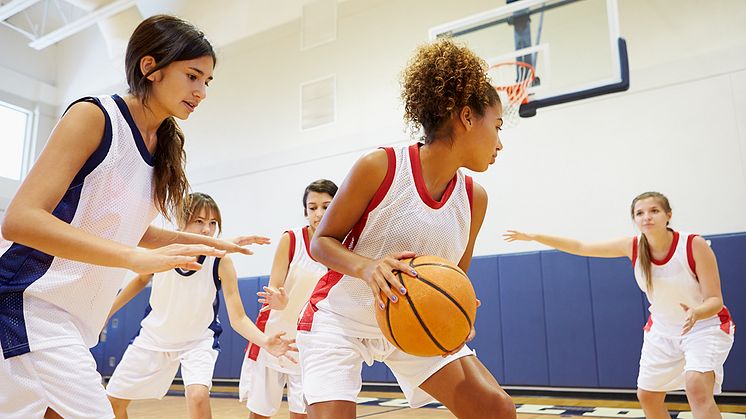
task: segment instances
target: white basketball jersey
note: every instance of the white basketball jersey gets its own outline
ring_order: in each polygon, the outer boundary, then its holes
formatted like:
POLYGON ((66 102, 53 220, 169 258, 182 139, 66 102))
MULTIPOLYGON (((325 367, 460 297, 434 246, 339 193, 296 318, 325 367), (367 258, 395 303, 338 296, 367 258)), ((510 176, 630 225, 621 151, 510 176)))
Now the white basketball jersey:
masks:
MULTIPOLYGON (((288 232, 290 239, 289 264, 284 287, 288 297, 288 304, 284 310, 270 310, 260 313, 256 322, 257 326, 268 335, 283 331, 287 333, 286 338, 295 338, 297 331, 298 316, 311 294, 318 281, 328 270, 325 266, 315 261, 310 254, 310 240, 308 232, 308 226, 288 232)), ((273 356, 254 344, 250 344, 247 354, 250 359, 257 360, 269 367, 278 370, 291 373, 300 373, 300 368, 298 364, 293 364, 284 358, 278 358, 273 356)))
MULTIPOLYGON (((419 143, 412 146, 386 150, 389 160, 387 175, 363 215, 346 238, 343 244, 356 253, 371 259, 379 259, 391 253, 411 250, 418 255, 433 255, 442 257, 456 264, 460 261, 468 244, 471 222, 472 179, 459 170, 449 183, 440 201, 433 200, 425 187, 419 155, 419 143)), ((331 271, 318 282, 299 322, 298 330, 330 331, 352 337, 375 338, 382 336, 375 319, 375 301, 370 288, 363 280, 331 271)))
POLYGON ((140 331, 133 341, 133 345, 155 351, 177 351, 188 350, 207 339, 213 340, 213 349, 219 349, 218 338, 223 330, 218 319, 219 302, 218 291, 222 288, 218 274, 220 259, 202 256, 197 260, 203 267, 198 271, 185 271, 178 268, 166 272, 154 274, 152 281, 152 290, 140 331))
MULTIPOLYGON (((638 244, 640 237, 633 238, 633 262, 635 278, 640 288, 646 295, 650 303, 650 316, 644 330, 655 328, 656 332, 667 336, 676 337, 681 335, 683 325, 686 320, 686 314, 680 303, 692 308, 699 306, 704 300, 699 282, 696 275, 696 264, 693 256, 692 241, 698 235, 674 231, 671 247, 664 260, 651 260, 652 292, 648 292, 647 285, 638 254, 638 244)), ((724 307, 721 312, 711 318, 698 321, 693 327, 692 331, 715 326, 721 326, 725 332, 729 332, 731 319, 728 310, 724 307)))
MULTIPOLYGON (((0 239, 0 345, 6 358, 41 349, 79 343, 94 346, 116 295, 126 275, 126 269, 98 266, 52 256, 24 245, 0 239)), ((79 99, 95 103, 103 110, 105 117, 105 130, 100 144, 72 181, 69 188, 53 212, 54 216, 85 232, 133 247, 137 245, 157 213, 153 195, 153 160, 123 100, 117 95, 79 99)))

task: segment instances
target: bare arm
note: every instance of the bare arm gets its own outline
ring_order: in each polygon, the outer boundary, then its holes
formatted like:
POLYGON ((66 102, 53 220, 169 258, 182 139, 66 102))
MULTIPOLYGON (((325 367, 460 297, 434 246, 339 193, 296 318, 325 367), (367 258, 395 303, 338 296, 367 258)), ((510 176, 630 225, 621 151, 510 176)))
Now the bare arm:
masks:
POLYGON ((271 336, 266 336, 246 314, 238 289, 237 276, 232 260, 228 257, 224 257, 221 261, 218 269, 231 327, 238 333, 249 341, 254 343, 264 348, 275 356, 280 356, 284 355, 289 351, 298 351, 291 346, 294 341, 281 338, 286 332, 281 332, 271 336))
POLYGON ((719 313, 723 306, 723 301, 719 273, 715 254, 705 240, 702 237, 698 236, 693 239, 692 246, 693 254, 696 267, 696 274, 699 281, 704 301, 699 306, 691 308, 683 304, 682 305, 687 312, 687 321, 681 334, 687 333, 696 321, 709 318, 719 313))
POLYGON ((290 258, 289 254, 291 238, 289 233, 283 233, 279 243, 275 254, 268 286, 264 287, 264 291, 256 294, 261 298, 257 301, 264 305, 260 311, 261 312, 269 310, 283 310, 287 305, 288 301, 288 297, 284 289, 284 285, 286 281, 289 267, 290 258))
POLYGON ((628 237, 602 242, 592 243, 588 243, 568 238, 538 234, 523 233, 515 230, 509 230, 503 236, 505 240, 509 242, 516 241, 535 241, 564 252, 582 256, 609 258, 624 257, 632 258, 632 237, 628 237))
POLYGON ((335 271, 361 279, 367 283, 371 289, 379 307, 383 308, 384 304, 380 296, 381 290, 395 303, 398 299, 391 290, 390 286, 402 292, 406 291, 391 271, 397 270, 410 273, 412 269, 398 259, 416 256, 413 252, 402 252, 390 255, 379 260, 373 260, 353 253, 341 243, 363 214, 385 177, 388 169, 387 151, 378 149, 368 154, 357 161, 339 189, 315 233, 311 246, 311 253, 317 261, 335 271))
POLYGON ((150 225, 140 241, 139 246, 152 249, 157 248, 175 243, 184 244, 201 244, 210 246, 231 253, 240 253, 249 255, 254 253, 247 248, 241 247, 250 244, 270 244, 269 238, 261 236, 241 236, 228 240, 219 239, 204 235, 163 229, 150 225))
POLYGON ((56 217, 52 213, 68 190, 74 178, 87 160, 100 145, 104 131, 105 118, 100 108, 93 103, 81 102, 72 106, 56 126, 44 150, 8 207, 2 226, 2 234, 5 239, 25 245, 54 256, 102 266, 127 268, 136 272, 153 272, 179 267, 190 269, 200 269, 195 256, 202 254, 221 256, 215 250, 206 246, 192 247, 170 247, 161 249, 157 252, 149 252, 99 237, 74 227, 56 217))
POLYGON ((130 281, 125 288, 121 290, 117 296, 107 317, 107 321, 133 298, 143 290, 151 280, 153 276, 152 274, 145 274, 143 275, 139 275, 130 281))
POLYGON ((471 222, 469 240, 467 247, 459 263, 459 267, 465 272, 469 272, 468 271, 472 258, 475 241, 480 230, 485 217, 488 200, 488 195, 482 186, 474 182, 473 187, 472 217, 471 222))

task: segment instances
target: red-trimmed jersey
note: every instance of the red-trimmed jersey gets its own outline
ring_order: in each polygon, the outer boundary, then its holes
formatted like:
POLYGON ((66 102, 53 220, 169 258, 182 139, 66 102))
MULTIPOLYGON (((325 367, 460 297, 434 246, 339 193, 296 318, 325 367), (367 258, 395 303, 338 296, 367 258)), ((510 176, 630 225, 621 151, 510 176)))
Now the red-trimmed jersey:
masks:
MULTIPOLYGON (((437 255, 458 265, 468 245, 471 222, 472 180, 459 170, 448 184, 440 200, 436 201, 429 195, 424 182, 419 154, 420 143, 405 147, 385 149, 388 157, 388 169, 384 180, 363 214, 343 242, 346 247, 357 254, 375 260, 396 252, 411 251, 419 255, 437 255)), ((375 301, 371 290, 364 280, 330 270, 318 283, 298 323, 298 331, 322 331, 362 338, 377 338, 382 336, 375 319, 375 301)))
MULTIPOLYGON (((635 278, 640 288, 646 295, 650 303, 649 311, 650 317, 645 327, 648 331, 655 327, 657 332, 667 336, 680 336, 684 324, 686 320, 686 313, 680 304, 684 304, 691 308, 699 306, 704 300, 700 284, 696 274, 696 265, 693 255, 692 245, 693 239, 698 235, 674 231, 672 244, 666 257, 662 260, 655 260, 651 258, 652 290, 648 291, 645 277, 638 255, 638 243, 641 237, 634 237, 633 242, 633 263, 635 278)), ((692 330, 693 332, 701 328, 720 327, 727 333, 731 332, 732 320, 727 308, 723 308, 718 314, 710 318, 697 321, 692 330)))
MULTIPOLYGON (((314 288, 319 280, 328 270, 325 266, 315 261, 310 254, 310 240, 308 232, 308 226, 295 230, 287 231, 290 237, 289 264, 285 282, 283 286, 288 296, 288 304, 284 310, 270 310, 261 312, 257 318, 257 326, 269 336, 283 330, 286 334, 285 338, 295 338, 297 330, 298 317, 303 307, 308 300, 314 288)), ((283 358, 278 358, 261 349, 258 345, 250 344, 246 355, 251 359, 260 361, 266 366, 278 370, 291 373, 295 372, 300 373, 299 366, 290 362, 283 358)))

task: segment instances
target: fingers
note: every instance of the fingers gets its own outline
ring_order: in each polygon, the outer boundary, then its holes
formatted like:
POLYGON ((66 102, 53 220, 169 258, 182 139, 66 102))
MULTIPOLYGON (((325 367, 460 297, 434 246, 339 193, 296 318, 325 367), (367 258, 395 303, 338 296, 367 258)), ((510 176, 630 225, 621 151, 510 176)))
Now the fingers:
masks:
POLYGON ((476 306, 477 308, 481 306, 481 300, 477 299, 476 300, 476 306))
POLYGON ((226 251, 202 244, 174 244, 158 249, 157 250, 161 253, 172 255, 191 256, 210 256, 221 257, 225 255, 226 251))
POLYGON ((399 252, 391 254, 390 256, 398 260, 404 259, 413 258, 416 256, 416 252, 406 251, 402 251, 404 252, 399 252))
POLYGON ((684 309, 682 310, 687 311, 691 308, 685 304, 681 303, 680 304, 680 306, 684 309))
POLYGON ((262 302, 260 299, 259 302, 263 304, 262 308, 259 311, 260 313, 268 311, 271 309, 269 305, 266 302, 262 302))
POLYGON ((270 238, 262 236, 251 235, 253 236, 240 236, 233 239, 232 242, 240 246, 243 246, 251 244, 258 244, 263 245, 270 244, 271 242, 270 238))

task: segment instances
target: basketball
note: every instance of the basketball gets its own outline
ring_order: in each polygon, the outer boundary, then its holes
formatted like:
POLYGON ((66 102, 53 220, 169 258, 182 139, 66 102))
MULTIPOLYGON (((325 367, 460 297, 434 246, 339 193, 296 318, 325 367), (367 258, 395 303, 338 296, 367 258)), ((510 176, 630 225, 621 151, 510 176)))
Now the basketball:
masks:
POLYGON ((476 313, 476 297, 472 284, 464 272, 456 265, 442 258, 434 256, 418 256, 412 259, 402 260, 417 271, 418 276, 414 277, 400 272, 395 273, 408 292, 403 296, 397 293, 400 301, 393 303, 382 291, 381 296, 386 305, 384 310, 376 309, 376 317, 379 327, 388 341, 406 353, 419 356, 437 356, 453 351, 465 342, 474 324, 476 313))

